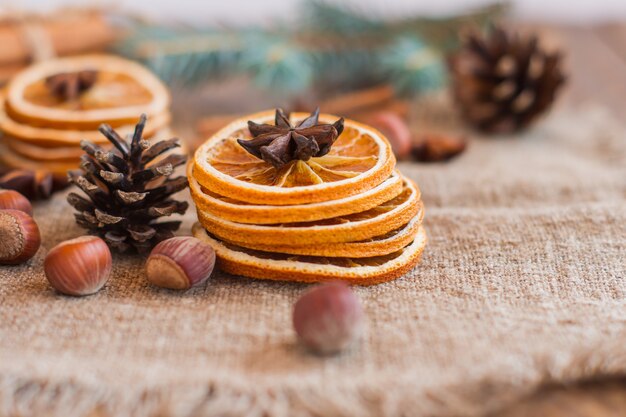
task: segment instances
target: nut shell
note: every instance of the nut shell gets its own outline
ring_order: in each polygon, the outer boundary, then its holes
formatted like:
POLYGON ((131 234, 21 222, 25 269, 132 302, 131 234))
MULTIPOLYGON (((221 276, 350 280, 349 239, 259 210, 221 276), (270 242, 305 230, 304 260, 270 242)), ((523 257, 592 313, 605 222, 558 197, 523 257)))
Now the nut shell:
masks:
POLYGON ((51 249, 44 262, 44 272, 51 285, 58 291, 66 295, 81 296, 92 294, 100 290, 109 279, 112 268, 112 258, 110 250, 104 241, 98 237, 92 236, 85 236, 63 242, 51 249))
POLYGON ((364 314, 360 303, 354 292, 345 283, 335 282, 318 286, 308 291, 299 298, 294 307, 293 316, 293 324, 299 339, 301 343, 314 352, 322 354, 329 354, 336 353, 346 348, 362 334, 364 321, 364 314))
POLYGON ((215 265, 215 252, 209 244, 197 238, 189 237, 174 237, 161 242, 153 249, 146 263, 146 273, 148 281, 154 285, 165 288, 174 289, 187 289, 203 283, 210 277, 215 265))
POLYGON ((0 189, 0 210, 13 209, 22 211, 32 216, 33 211, 32 206, 29 200, 23 195, 16 191, 12 190, 8 190, 0 189))
POLYGON ((19 264, 30 259, 35 255, 39 248, 41 243, 41 239, 39 229, 33 218, 28 214, 19 210, 10 209, 6 210, 0 210, 0 264, 9 265, 19 264))
POLYGON ((373 114, 367 118, 366 122, 382 132, 386 136, 392 147, 394 153, 398 159, 402 159, 406 157, 410 154, 412 141, 411 140, 411 132, 406 121, 396 113, 385 111, 381 111, 373 114))

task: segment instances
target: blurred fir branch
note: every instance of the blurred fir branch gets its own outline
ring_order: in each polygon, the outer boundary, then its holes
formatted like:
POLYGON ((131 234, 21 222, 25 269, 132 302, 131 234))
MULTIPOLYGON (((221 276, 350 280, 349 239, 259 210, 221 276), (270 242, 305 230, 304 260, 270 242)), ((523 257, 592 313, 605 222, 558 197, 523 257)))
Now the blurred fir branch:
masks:
POLYGON ((385 31, 385 26, 382 22, 371 19, 350 8, 329 3, 328 1, 316 0, 311 0, 304 3, 303 14, 300 18, 302 26, 310 31, 315 32, 330 33, 347 35, 348 34, 359 34, 385 31))
POLYGON ((381 53, 381 65, 398 94, 402 96, 410 96, 420 92, 435 91, 445 84, 446 69, 441 54, 429 47, 418 38, 405 35, 397 39, 381 53))
POLYGON ((188 86, 237 74, 248 73, 259 87, 294 96, 313 89, 320 94, 342 90, 349 90, 384 83, 392 83, 400 95, 408 95, 441 87, 445 83, 446 69, 441 57, 447 50, 455 45, 461 28, 468 25, 483 26, 498 18, 505 10, 505 6, 497 5, 489 6, 468 14, 441 19, 416 17, 392 21, 385 21, 369 16, 364 12, 338 6, 319 0, 305 0, 304 12, 299 18, 300 24, 266 30, 257 28, 242 30, 217 30, 179 29, 136 23, 130 35, 116 47, 119 53, 143 62, 171 86, 188 86))
POLYGON ((288 93, 293 93, 305 90, 310 87, 314 73, 312 58, 311 54, 291 38, 288 33, 271 33, 255 32, 246 36, 246 46, 241 55, 239 68, 252 74, 256 84, 262 88, 267 88, 288 93))
POLYGON ((432 46, 445 49, 454 48, 458 43, 460 30, 464 27, 469 26, 486 27, 489 23, 505 14, 510 8, 508 3, 499 2, 489 5, 458 15, 444 18, 416 16, 390 21, 371 16, 367 9, 361 9, 330 3, 326 0, 308 0, 305 5, 301 24, 307 31, 338 35, 366 35, 379 39, 395 39, 399 36, 406 35, 413 35, 419 37, 432 46))
POLYGON ((323 94, 353 90, 383 83, 387 80, 379 64, 379 51, 363 45, 355 45, 348 51, 344 49, 326 48, 310 49, 315 74, 314 87, 318 93, 323 94))
POLYGON ((116 52, 142 62, 163 79, 168 84, 176 86, 192 86, 210 79, 214 80, 231 75, 237 69, 245 48, 245 40, 241 33, 233 32, 180 29, 139 24, 132 29, 132 35, 117 45, 116 52))

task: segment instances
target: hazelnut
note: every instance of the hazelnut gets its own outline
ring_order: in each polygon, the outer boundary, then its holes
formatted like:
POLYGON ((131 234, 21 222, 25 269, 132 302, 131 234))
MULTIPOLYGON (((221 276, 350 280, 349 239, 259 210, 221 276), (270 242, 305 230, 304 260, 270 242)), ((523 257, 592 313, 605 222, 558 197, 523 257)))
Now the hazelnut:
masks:
POLYGON ((103 240, 95 236, 84 236, 63 242, 51 249, 44 260, 44 272, 51 285, 58 291, 64 294, 78 296, 93 294, 100 290, 108 280, 112 269, 112 258, 110 250, 103 240))
POLYGON ((154 247, 146 263, 146 273, 149 282, 157 286, 172 289, 187 289, 203 283, 210 277, 215 265, 215 252, 209 244, 194 237, 174 237, 161 242, 154 247))
POLYGON ((8 190, 0 189, 0 210, 11 209, 19 210, 24 212, 32 216, 32 206, 29 200, 24 196, 18 192, 13 190, 8 190))
POLYGON ((336 353, 344 349, 360 336, 363 330, 364 314, 358 298, 347 284, 340 282, 322 284, 310 290, 301 296, 294 306, 293 317, 293 325, 301 343, 314 352, 324 354, 336 353))
POLYGON ((411 132, 406 121, 397 114, 389 111, 381 111, 370 115, 367 119, 367 123, 379 130, 384 134, 390 143, 393 151, 398 159, 402 159, 406 157, 410 154, 412 145, 411 132))
POLYGON ((9 209, 7 210, 0 210, 0 264, 10 265, 22 263, 32 258, 36 253, 40 246, 41 242, 40 234, 38 226, 30 215, 20 210, 9 209))

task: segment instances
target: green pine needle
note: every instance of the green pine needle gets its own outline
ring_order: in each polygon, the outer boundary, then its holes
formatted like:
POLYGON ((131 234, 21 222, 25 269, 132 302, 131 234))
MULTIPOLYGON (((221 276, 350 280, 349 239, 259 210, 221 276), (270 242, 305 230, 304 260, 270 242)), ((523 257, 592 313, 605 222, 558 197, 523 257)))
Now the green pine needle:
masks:
POLYGON ((387 73, 398 94, 402 96, 409 96, 419 92, 431 91, 441 88, 445 83, 446 68, 440 54, 422 42, 418 38, 405 36, 396 40, 386 51, 381 54, 381 66, 387 73))
POLYGON ((311 31, 323 33, 324 32, 330 32, 338 34, 351 34, 371 32, 380 30, 383 25, 380 23, 361 14, 357 11, 344 6, 335 5, 323 0, 309 0, 303 2, 301 21, 302 26, 311 31))
POLYGON ((132 35, 117 46, 117 52, 128 57, 141 61, 167 83, 171 85, 184 86, 194 85, 209 79, 218 79, 232 74, 241 58, 244 42, 240 33, 192 30, 183 31, 169 28, 138 25, 132 35))
POLYGON ((446 72, 441 56, 456 44, 460 27, 469 25, 483 26, 507 10, 505 5, 490 6, 468 14, 442 19, 415 17, 388 22, 359 10, 333 5, 323 0, 306 0, 299 24, 289 28, 275 28, 269 31, 256 28, 235 31, 217 30, 181 30, 137 23, 132 34, 117 46, 117 52, 144 63, 171 86, 191 86, 242 73, 249 73, 259 87, 289 95, 299 94, 314 87, 316 92, 322 94, 365 87, 384 82, 392 82, 400 94, 410 95, 420 91, 438 88, 444 84, 446 72))
POLYGON ((292 42, 289 36, 282 36, 258 32, 247 37, 247 48, 243 51, 240 63, 240 68, 251 73, 257 85, 271 90, 285 92, 298 92, 308 89, 311 85, 313 78, 313 64, 310 53, 299 46, 296 42, 292 42))

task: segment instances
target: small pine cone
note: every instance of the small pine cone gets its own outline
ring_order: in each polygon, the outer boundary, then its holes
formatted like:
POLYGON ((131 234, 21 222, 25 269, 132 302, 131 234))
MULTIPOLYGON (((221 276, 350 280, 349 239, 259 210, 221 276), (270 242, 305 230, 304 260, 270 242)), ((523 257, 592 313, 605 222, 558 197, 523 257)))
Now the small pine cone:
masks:
POLYGON ((566 80, 561 69, 561 54, 557 52, 550 54, 539 48, 537 37, 525 39, 515 34, 510 34, 501 28, 496 26, 488 36, 473 34, 468 37, 459 51, 449 57, 453 94, 463 116, 471 125, 482 131, 493 133, 508 133, 521 130, 526 127, 538 116, 550 107, 555 97, 556 93, 566 80))
POLYGON ((179 146, 178 139, 174 138, 151 144, 141 138, 146 121, 146 116, 142 115, 131 139, 130 143, 119 136, 109 125, 103 124, 99 130, 113 145, 112 150, 107 150, 87 141, 81 142, 81 148, 86 152, 81 158, 81 171, 73 171, 68 174, 69 181, 83 191, 86 197, 73 193, 68 194, 68 202, 78 211, 75 215, 77 223, 91 233, 102 237, 110 247, 121 252, 133 250, 143 253, 147 252, 159 242, 171 237, 180 226, 181 221, 158 222, 159 218, 176 214, 184 214, 188 207, 188 203, 174 200, 171 196, 187 187, 188 183, 185 176, 171 178, 174 169, 186 163, 187 156, 171 153, 163 158, 163 154, 179 146))

